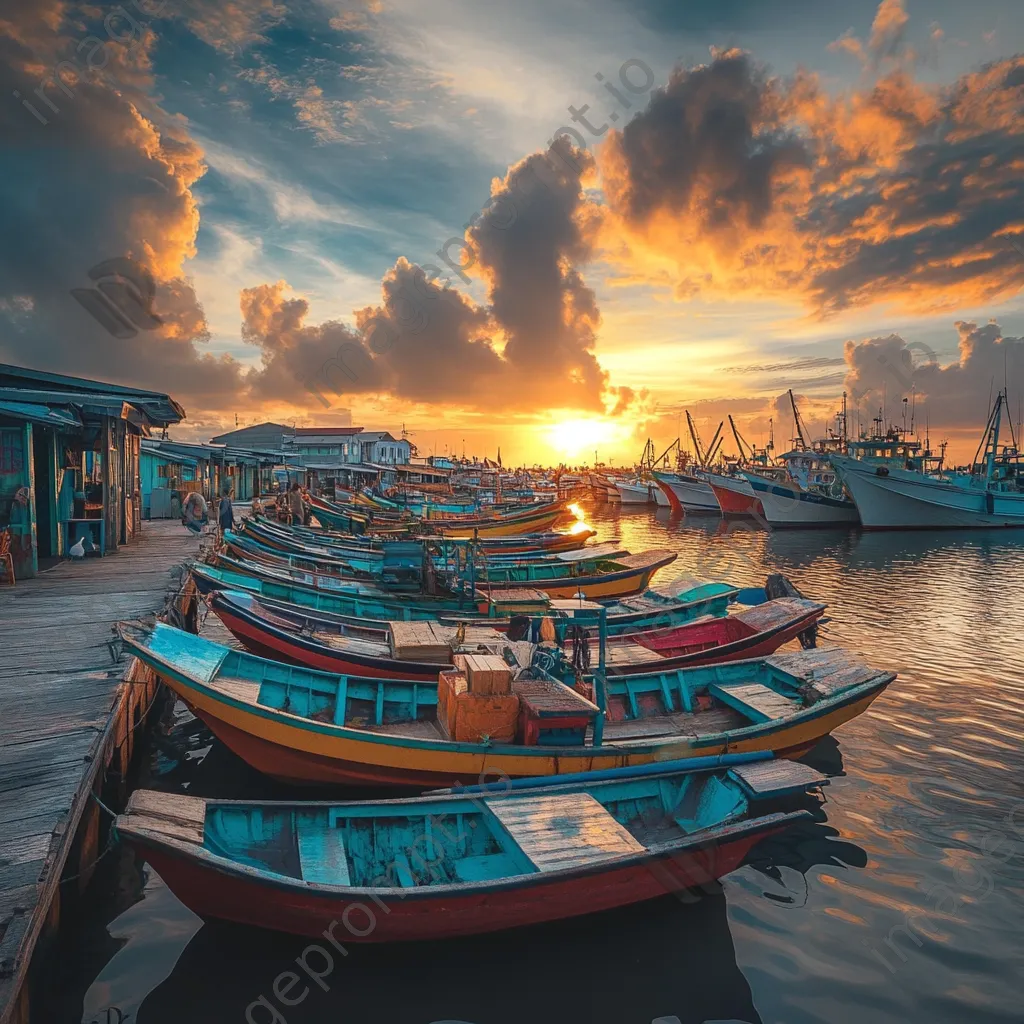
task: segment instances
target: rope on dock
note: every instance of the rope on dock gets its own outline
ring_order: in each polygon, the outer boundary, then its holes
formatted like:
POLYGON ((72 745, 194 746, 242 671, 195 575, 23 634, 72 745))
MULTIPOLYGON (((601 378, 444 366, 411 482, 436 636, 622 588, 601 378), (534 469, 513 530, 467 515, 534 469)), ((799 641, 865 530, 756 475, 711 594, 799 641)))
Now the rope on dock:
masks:
POLYGON ((90 795, 102 811, 111 816, 111 823, 105 847, 90 863, 75 874, 61 877, 60 882, 62 884, 76 880, 93 871, 102 859, 119 845, 121 841, 115 822, 118 815, 102 801, 94 792, 90 790, 90 795))

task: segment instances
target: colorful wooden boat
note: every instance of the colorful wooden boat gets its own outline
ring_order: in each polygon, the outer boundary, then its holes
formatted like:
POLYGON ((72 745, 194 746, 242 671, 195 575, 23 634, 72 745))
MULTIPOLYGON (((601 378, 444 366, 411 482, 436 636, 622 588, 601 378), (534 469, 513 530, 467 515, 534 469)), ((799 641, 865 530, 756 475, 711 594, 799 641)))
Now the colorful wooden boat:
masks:
MULTIPOLYGON (((387 564, 399 559, 407 560, 413 547, 422 552, 421 541, 385 540, 273 523, 259 516, 255 519, 244 519, 239 530, 242 534, 251 535, 267 546, 286 552, 302 553, 306 550, 347 551, 380 551, 387 564)), ((475 543, 479 551, 492 555, 552 553, 582 549, 597 532, 587 527, 567 532, 532 533, 509 537, 486 538, 476 541, 447 539, 448 548, 475 543)))
POLYGON ((582 594, 588 600, 606 600, 637 594, 647 589, 654 574, 677 559, 676 553, 666 550, 654 550, 611 558, 588 559, 586 549, 580 552, 572 552, 539 561, 512 564, 487 562, 481 570, 477 588, 484 591, 493 586, 523 585, 543 592, 553 598, 571 598, 582 594))
POLYGON ((378 551, 333 553, 327 549, 310 549, 290 551, 276 550, 265 545, 254 537, 240 535, 231 530, 224 530, 222 538, 223 550, 239 561, 247 560, 287 570, 313 571, 323 574, 351 578, 383 577, 385 572, 383 552, 378 551))
MULTIPOLYGON (((311 621, 307 613, 294 607, 275 610, 246 593, 213 592, 207 600, 210 608, 245 649, 256 655, 324 671, 383 678, 435 680, 440 666, 437 662, 413 662, 393 655, 392 623, 378 622, 371 625, 357 619, 311 621)), ((784 643, 811 632, 826 606, 802 599, 780 598, 732 615, 683 625, 611 637, 607 650, 607 672, 612 675, 636 674, 774 654, 784 643)), ((488 633, 508 628, 507 621, 479 619, 480 626, 468 626, 467 644, 486 623, 488 633)), ((453 637, 458 627, 453 623, 449 628, 453 637)))
POLYGON ((816 624, 825 611, 825 605, 804 599, 787 597, 769 600, 755 607, 717 618, 711 618, 678 626, 626 634, 612 639, 607 648, 607 671, 609 675, 635 674, 743 659, 762 657, 772 654, 784 644, 799 637, 812 647, 816 639, 816 624))
POLYGON ((355 615, 365 614, 370 618, 401 619, 423 619, 436 618, 442 614, 479 615, 474 603, 467 598, 462 604, 456 598, 436 597, 419 593, 409 594, 387 590, 363 582, 296 572, 286 573, 268 566, 260 566, 218 554, 214 556, 215 563, 193 563, 189 568, 198 591, 204 595, 219 589, 243 590, 267 595, 304 606, 340 614, 355 615), (303 576, 316 579, 316 583, 304 581, 303 576))
POLYGON ((234 572, 285 583, 299 584, 326 591, 352 595, 376 595, 385 597, 392 592, 384 586, 382 581, 364 573, 340 575, 337 571, 307 570, 281 564, 273 565, 266 562, 256 561, 249 557, 234 557, 223 550, 215 550, 207 556, 209 565, 234 572))
MULTIPOLYGON (((274 618, 286 621, 292 630, 302 633, 344 634, 366 629, 373 631, 375 639, 385 639, 392 620, 416 620, 439 621, 454 624, 479 621, 504 632, 510 625, 509 615, 516 613, 516 608, 500 601, 483 612, 471 607, 455 612, 424 608, 397 602, 380 602, 368 597, 340 598, 313 590, 287 587, 203 565, 195 565, 191 570, 198 590, 209 599, 218 592, 230 593, 236 605, 260 615, 266 609, 274 618)), ((654 599, 653 592, 607 605, 607 628, 609 636, 646 629, 670 628, 702 617, 724 615, 739 591, 726 584, 689 581, 689 586, 679 587, 672 600, 654 599)), ((576 601, 550 601, 547 609, 556 615, 575 607, 576 601)))
POLYGON ((339 506, 317 497, 310 497, 309 503, 312 514, 322 526, 354 535, 374 534, 381 536, 407 537, 412 535, 413 525, 412 519, 402 522, 389 521, 386 517, 379 515, 375 516, 371 510, 358 510, 354 507, 339 506))
MULTIPOLYGON (((811 749, 822 737, 865 710, 895 678, 895 673, 874 670, 840 649, 791 652, 762 659, 633 676, 618 676, 607 679, 607 712, 601 744, 535 745, 456 742, 445 737, 437 720, 437 685, 423 682, 339 676, 267 660, 158 623, 151 627, 121 625, 122 643, 166 682, 228 747, 260 772, 295 783, 373 784, 422 787, 468 782, 488 772, 515 778, 640 765, 656 761, 733 752, 766 751, 797 756, 811 749)), ((585 719, 599 709, 569 688, 549 678, 512 683, 526 715, 531 707, 564 718, 585 719)))
MULTIPOLYGON (((369 583, 335 580, 332 585, 318 587, 277 571, 261 571, 256 567, 220 555, 217 565, 194 563, 189 568, 198 591, 205 596, 216 590, 244 591, 320 613, 388 621, 399 619, 473 618, 482 616, 492 619, 519 613, 515 598, 517 591, 477 587, 476 597, 459 599, 383 590, 369 583)), ((705 615, 722 615, 739 592, 730 584, 685 578, 651 588, 639 594, 607 602, 609 634, 678 625, 705 615)), ((561 599, 549 600, 537 591, 527 591, 556 608, 561 599)))
MULTIPOLYGON (((384 629, 334 622, 329 628, 305 629, 302 614, 289 616, 275 613, 248 594, 214 592, 209 599, 209 606, 235 638, 251 653, 267 658, 325 671, 379 678, 411 679, 436 683, 439 671, 450 666, 450 661, 419 662, 396 658, 392 653, 390 623, 384 629)), ((483 618, 480 625, 466 625, 466 642, 473 642, 474 633, 486 632, 491 640, 504 638, 483 618)), ((446 627, 454 637, 459 627, 446 627)))
POLYGON ((323 525, 356 533, 378 533, 427 534, 459 538, 481 538, 509 536, 545 530, 567 514, 565 505, 558 502, 530 507, 526 510, 480 517, 463 517, 449 516, 430 520, 397 519, 389 513, 372 511, 365 517, 357 511, 334 505, 323 498, 310 498, 310 506, 313 513, 323 525))
POLYGON ((809 766, 785 761, 754 761, 726 766, 607 778, 577 777, 562 785, 497 793, 451 792, 409 799, 372 802, 267 802, 223 801, 139 789, 116 821, 117 832, 144 856, 179 900, 197 915, 317 938, 343 948, 351 942, 423 941, 501 931, 621 907, 713 881, 737 868, 757 841, 813 816, 806 809, 789 809, 804 792, 828 781, 809 766))

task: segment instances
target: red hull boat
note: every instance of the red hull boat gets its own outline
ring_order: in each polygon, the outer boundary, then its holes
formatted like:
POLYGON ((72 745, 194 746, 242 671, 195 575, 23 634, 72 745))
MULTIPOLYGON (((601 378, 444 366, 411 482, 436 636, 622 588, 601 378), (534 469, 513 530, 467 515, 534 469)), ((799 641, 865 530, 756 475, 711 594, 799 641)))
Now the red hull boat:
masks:
POLYGON ((625 635, 609 640, 607 670, 610 675, 642 673, 660 669, 670 670, 768 656, 790 641, 800 638, 805 647, 815 646, 817 624, 825 610, 826 605, 800 598, 783 597, 724 617, 702 619, 687 624, 625 635))
POLYGON ((150 862, 177 897, 197 915, 312 937, 342 952, 349 943, 424 941, 493 932, 610 910, 713 881, 737 868, 754 843, 810 816, 805 809, 766 813, 766 804, 799 799, 828 780, 809 766, 748 755, 732 755, 681 769, 678 762, 638 770, 620 769, 565 777, 560 786, 509 783, 500 795, 488 786, 415 798, 372 802, 300 803, 215 801, 183 795, 137 790, 117 822, 118 832, 150 862))

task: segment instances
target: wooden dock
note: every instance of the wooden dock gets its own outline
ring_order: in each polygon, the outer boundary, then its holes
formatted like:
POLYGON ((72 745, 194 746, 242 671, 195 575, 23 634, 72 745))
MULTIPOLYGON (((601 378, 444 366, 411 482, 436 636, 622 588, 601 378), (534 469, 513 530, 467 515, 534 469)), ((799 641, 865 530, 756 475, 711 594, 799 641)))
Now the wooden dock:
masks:
POLYGON ((113 555, 63 563, 11 588, 0 586, 0 1024, 29 1020, 28 970, 40 936, 55 930, 60 916, 61 877, 72 878, 79 891, 86 886, 99 853, 100 807, 92 797, 109 777, 123 784, 140 724, 158 687, 153 677, 136 662, 114 664, 108 645, 112 623, 160 611, 177 588, 176 567, 197 553, 200 541, 176 520, 144 522, 141 536, 113 555))

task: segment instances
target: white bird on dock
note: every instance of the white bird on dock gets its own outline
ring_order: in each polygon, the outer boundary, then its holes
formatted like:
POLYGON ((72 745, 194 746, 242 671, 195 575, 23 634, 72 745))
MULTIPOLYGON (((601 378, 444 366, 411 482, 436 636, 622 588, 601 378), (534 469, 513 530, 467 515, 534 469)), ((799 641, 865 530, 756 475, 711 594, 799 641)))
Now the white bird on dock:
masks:
POLYGON ((80 536, 76 543, 69 549, 69 554, 72 559, 81 559, 85 557, 84 540, 84 536, 80 536))

